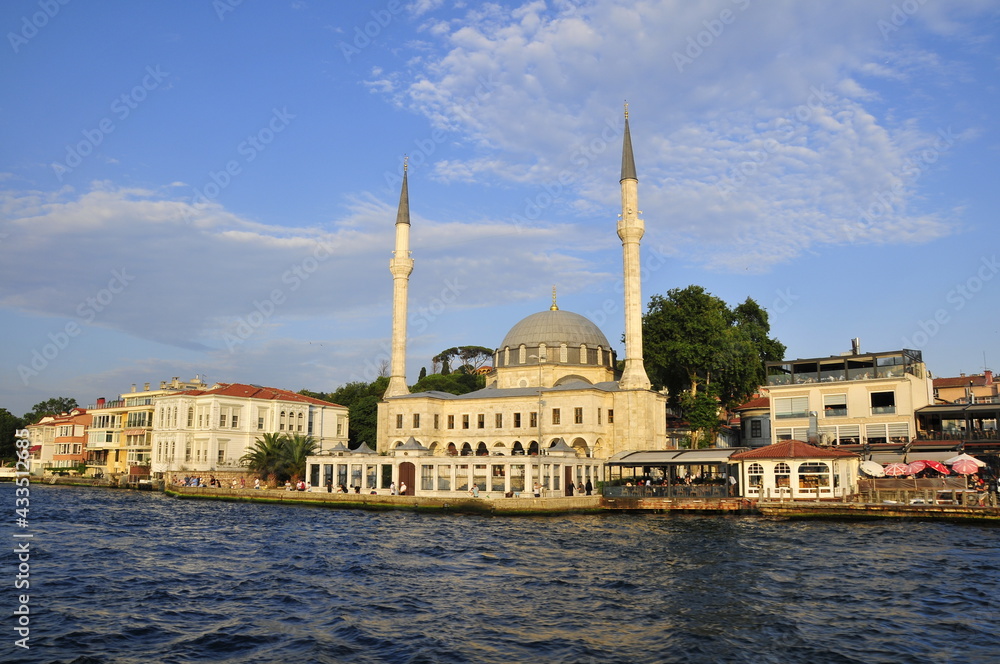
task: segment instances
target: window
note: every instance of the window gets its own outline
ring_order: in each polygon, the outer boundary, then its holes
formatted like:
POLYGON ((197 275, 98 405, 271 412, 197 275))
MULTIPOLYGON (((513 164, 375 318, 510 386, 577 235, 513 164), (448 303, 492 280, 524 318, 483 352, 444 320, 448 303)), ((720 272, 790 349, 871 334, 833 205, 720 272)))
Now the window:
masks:
POLYGON ((848 413, 847 408, 847 399, 846 394, 840 394, 830 395, 823 395, 823 411, 824 417, 846 417, 848 413))
POLYGON ((791 418, 806 417, 808 408, 808 396, 800 396, 798 397, 786 397, 774 399, 776 418, 791 418))
POLYGON ((478 414, 477 417, 477 429, 481 429, 485 428, 485 415, 483 414, 478 414))
POLYGON ((583 424, 583 407, 576 407, 574 410, 574 420, 575 424, 583 424))
POLYGON ((421 490, 428 491, 434 490, 434 465, 421 465, 421 490))
POLYGON ((188 428, 193 427, 194 423, 194 410, 193 406, 188 408, 187 423, 188 428))
POLYGON ((789 465, 785 462, 780 462, 775 465, 774 471, 775 475, 775 486, 781 488, 786 488, 790 487, 790 478, 791 470, 789 465))
POLYGON ((447 428, 450 429, 454 429, 455 427, 455 416, 453 415, 448 415, 447 418, 447 428))
POLYGON ((747 469, 749 487, 759 489, 763 484, 763 476, 764 470, 762 464, 754 462, 750 464, 747 469))
POLYGON ((513 415, 514 420, 513 424, 514 428, 520 428, 521 426, 521 414, 522 413, 518 412, 513 415))
POLYGON ((607 414, 607 420, 608 424, 613 424, 614 422, 614 410, 612 409, 608 409, 607 414))
POLYGON ((559 425, 561 422, 560 408, 552 408, 551 420, 553 425, 559 425))
POLYGON ((529 416, 529 427, 534 428, 538 427, 537 412, 531 412, 529 416))
POLYGON ((258 418, 258 422, 257 426, 258 430, 263 430, 264 428, 264 421, 265 421, 263 416, 259 416, 258 418))
POLYGON ((226 451, 224 446, 220 446, 217 453, 217 462, 222 465, 225 461, 225 457, 226 451))
POLYGON ((401 414, 397 414, 396 417, 396 428, 400 430, 403 426, 403 415, 401 414))
POLYGON ((496 413, 495 416, 495 427, 498 428, 503 428, 503 417, 502 413, 496 413))
POLYGON ((226 426, 227 418, 225 413, 221 413, 219 417, 219 425, 220 427, 224 427, 226 426))
POLYGON ((597 424, 600 425, 602 424, 602 409, 598 407, 597 412, 597 424))
POLYGON ((464 429, 469 429, 470 425, 470 416, 467 414, 465 414, 461 417, 463 418, 462 427, 464 429))
POLYGON ((872 415, 885 414, 894 414, 896 411, 893 391, 885 392, 873 392, 870 394, 871 408, 872 415))
POLYGON ((414 413, 412 417, 412 426, 415 430, 420 428, 420 413, 414 413))
POLYGON ((298 432, 302 432, 303 430, 303 421, 304 417, 303 413, 300 412, 298 415, 298 429, 297 427, 298 432))
POLYGON ((286 412, 281 410, 280 415, 279 430, 283 430, 285 429, 286 421, 286 412))
POLYGON ((829 468, 826 463, 820 462, 808 462, 800 465, 798 470, 799 478, 799 488, 809 490, 824 487, 829 487, 830 483, 830 473, 829 468))
POLYGON ((439 429, 439 414, 434 414, 433 417, 433 428, 435 429, 439 429))
POLYGON ((750 436, 753 438, 760 438, 762 435, 762 425, 761 420, 757 419, 750 420, 750 436))
POLYGON ((238 428, 238 421, 239 417, 236 413, 231 416, 231 427, 235 429, 236 428, 238 428))

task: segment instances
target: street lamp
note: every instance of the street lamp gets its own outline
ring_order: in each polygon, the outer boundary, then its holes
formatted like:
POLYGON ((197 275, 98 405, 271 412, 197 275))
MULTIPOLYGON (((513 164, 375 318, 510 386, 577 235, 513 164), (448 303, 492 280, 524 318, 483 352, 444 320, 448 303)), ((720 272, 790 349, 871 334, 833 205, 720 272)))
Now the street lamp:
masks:
MULTIPOLYGON (((537 448, 538 466, 538 472, 536 478, 536 483, 537 481, 542 489, 544 487, 540 481, 542 476, 542 445, 543 441, 542 436, 542 419, 544 402, 542 398, 542 389, 543 385, 542 374, 542 363, 546 360, 546 356, 532 355, 528 357, 537 361, 539 377, 538 390, 538 407, 537 416, 538 438, 537 448)), ((541 488, 539 494, 541 495, 541 488)))

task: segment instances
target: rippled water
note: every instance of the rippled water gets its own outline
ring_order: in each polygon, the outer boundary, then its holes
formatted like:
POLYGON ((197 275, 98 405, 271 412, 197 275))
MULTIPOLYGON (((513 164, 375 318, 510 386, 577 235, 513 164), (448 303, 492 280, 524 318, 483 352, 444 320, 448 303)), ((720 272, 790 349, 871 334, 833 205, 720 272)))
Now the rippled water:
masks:
MULTIPOLYGON (((517 518, 391 513, 178 500, 160 494, 32 485, 31 650, 12 647, 14 590, 5 593, 4 662, 400 662, 554 662, 1000 662, 1000 529, 937 523, 819 523, 771 521, 762 519, 621 514, 517 518)), ((4 559, 5 587, 12 588, 15 560, 9 552, 4 559)), ((0 496, 13 513, 13 486, 4 484, 0 496)))

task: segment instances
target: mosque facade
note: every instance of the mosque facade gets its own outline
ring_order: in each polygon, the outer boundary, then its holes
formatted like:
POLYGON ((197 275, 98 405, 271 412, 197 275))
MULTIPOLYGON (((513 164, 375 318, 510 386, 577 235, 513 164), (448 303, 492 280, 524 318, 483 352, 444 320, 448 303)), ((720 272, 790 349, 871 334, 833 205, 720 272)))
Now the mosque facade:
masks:
POLYGON ((378 406, 377 445, 373 452, 359 455, 344 448, 308 460, 307 479, 310 485, 359 487, 366 493, 401 489, 410 495, 450 495, 458 493, 570 495, 596 486, 603 478, 605 461, 629 451, 667 449, 666 396, 652 389, 643 364, 641 324, 640 242, 645 230, 638 208, 638 186, 626 109, 620 185, 622 204, 617 230, 623 249, 625 332, 625 358, 619 376, 617 353, 601 330, 584 316, 558 308, 554 291, 551 306, 516 323, 496 347, 492 371, 486 377, 486 388, 462 395, 433 391, 410 394, 405 378, 408 281, 415 265, 409 248, 410 224, 407 175, 405 169, 396 221, 395 248, 389 267, 394 280, 392 353, 388 388, 378 406))

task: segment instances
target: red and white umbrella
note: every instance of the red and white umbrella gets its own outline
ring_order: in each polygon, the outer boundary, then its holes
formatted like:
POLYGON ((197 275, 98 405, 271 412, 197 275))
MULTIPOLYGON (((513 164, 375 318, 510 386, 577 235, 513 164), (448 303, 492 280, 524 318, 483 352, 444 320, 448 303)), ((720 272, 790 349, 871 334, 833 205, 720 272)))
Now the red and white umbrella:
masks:
POLYGON ((946 475, 950 472, 948 468, 942 463, 938 461, 930 460, 918 460, 911 463, 922 463, 926 468, 930 468, 938 472, 946 475))
POLYGON ((916 474, 924 470, 927 466, 926 462, 919 460, 915 460, 906 465, 909 470, 909 474, 916 474))
POLYGON ((908 464, 896 462, 888 464, 884 467, 884 472, 886 476, 901 476, 911 474, 908 464))
POLYGON ((959 459, 952 463, 951 467, 954 472, 966 475, 973 474, 979 472, 979 465, 972 459, 959 459))

